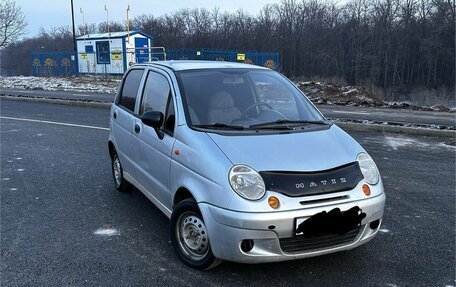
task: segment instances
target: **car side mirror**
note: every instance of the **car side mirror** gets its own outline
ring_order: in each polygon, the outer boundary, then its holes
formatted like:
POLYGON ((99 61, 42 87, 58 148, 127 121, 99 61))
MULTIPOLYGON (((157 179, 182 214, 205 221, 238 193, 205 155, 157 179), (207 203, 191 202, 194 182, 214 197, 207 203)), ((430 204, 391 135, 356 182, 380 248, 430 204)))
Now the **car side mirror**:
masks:
POLYGON ((159 139, 163 139, 164 135, 162 131, 160 129, 163 124, 164 120, 164 116, 162 112, 156 111, 147 111, 141 116, 141 120, 144 124, 153 128, 156 132, 159 139))

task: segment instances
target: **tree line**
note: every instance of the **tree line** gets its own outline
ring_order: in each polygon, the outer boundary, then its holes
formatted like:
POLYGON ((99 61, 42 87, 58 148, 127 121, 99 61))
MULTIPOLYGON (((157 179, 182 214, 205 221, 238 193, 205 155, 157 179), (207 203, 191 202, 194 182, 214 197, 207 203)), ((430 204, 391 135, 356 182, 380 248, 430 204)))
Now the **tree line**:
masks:
MULTIPOLYGON (((454 0, 352 0, 344 4, 321 0, 284 0, 280 3, 264 6, 255 16, 242 11, 224 12, 220 9, 185 9, 158 17, 146 13, 131 20, 130 29, 139 29, 154 36, 154 45, 170 49, 189 48, 204 48, 258 51, 277 51, 280 55, 282 72, 290 77, 315 78, 336 78, 354 85, 369 85, 386 89, 393 87, 401 92, 406 93, 415 87, 424 87, 432 89, 443 87, 454 89, 455 79, 455 22, 456 8, 454 0)), ((72 51, 72 30, 67 26, 41 31, 38 36, 12 44, 2 51, 2 69, 17 74, 29 74, 31 69, 31 51, 72 51)), ((106 22, 78 27, 78 35, 107 31, 106 22)), ((110 31, 126 31, 125 21, 110 22, 110 31)))

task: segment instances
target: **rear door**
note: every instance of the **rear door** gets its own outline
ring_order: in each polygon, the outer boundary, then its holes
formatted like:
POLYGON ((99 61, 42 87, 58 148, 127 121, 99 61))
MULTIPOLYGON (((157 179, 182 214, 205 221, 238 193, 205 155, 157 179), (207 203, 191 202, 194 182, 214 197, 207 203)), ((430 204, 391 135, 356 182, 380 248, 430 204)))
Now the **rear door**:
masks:
POLYGON ((137 100, 142 79, 143 79, 144 69, 130 69, 125 77, 115 103, 111 111, 112 123, 112 134, 121 163, 124 171, 134 177, 135 175, 134 152, 133 154, 131 134, 134 126, 134 121, 135 117, 134 113, 137 100))
POLYGON ((138 111, 138 118, 135 119, 135 128, 132 137, 133 148, 135 152, 135 159, 138 171, 137 176, 137 180, 157 199, 169 209, 171 206, 171 195, 169 191, 169 172, 170 168, 172 151, 175 140, 173 136, 175 121, 175 109, 171 81, 167 75, 157 70, 149 70, 146 76, 138 111), (163 113, 164 117, 164 122, 160 130, 165 136, 161 139, 158 137, 156 131, 152 128, 143 124, 140 119, 141 115, 148 111, 158 111, 163 113))

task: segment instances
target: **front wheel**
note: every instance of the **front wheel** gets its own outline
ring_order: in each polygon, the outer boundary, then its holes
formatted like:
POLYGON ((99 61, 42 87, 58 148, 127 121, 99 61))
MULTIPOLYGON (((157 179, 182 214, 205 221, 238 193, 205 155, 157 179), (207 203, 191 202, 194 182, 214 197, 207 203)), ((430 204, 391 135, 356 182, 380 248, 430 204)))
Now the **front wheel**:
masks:
POLYGON ((198 206, 194 200, 186 199, 178 204, 175 208, 172 214, 170 224, 171 242, 176 252, 184 263, 194 268, 207 270, 218 266, 221 262, 221 260, 214 257, 210 245, 207 230, 198 207, 198 206))
POLYGON ((117 190, 121 192, 128 192, 132 190, 132 185, 124 179, 122 166, 120 162, 120 160, 116 151, 113 151, 112 158, 112 172, 114 180, 116 187, 117 190))

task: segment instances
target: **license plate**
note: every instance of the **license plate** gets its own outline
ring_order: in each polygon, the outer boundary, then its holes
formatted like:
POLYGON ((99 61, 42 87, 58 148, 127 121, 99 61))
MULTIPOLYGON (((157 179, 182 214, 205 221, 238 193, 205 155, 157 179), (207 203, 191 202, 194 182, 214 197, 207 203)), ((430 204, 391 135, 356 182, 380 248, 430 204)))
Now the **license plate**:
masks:
POLYGON ((342 212, 338 207, 328 212, 324 211, 316 214, 310 217, 295 218, 295 235, 303 235, 307 237, 316 237, 329 234, 344 234, 358 226, 360 226, 362 219, 366 217, 366 214, 357 206, 342 212))

